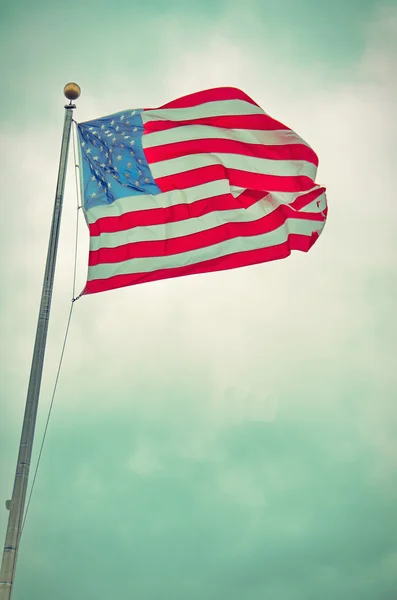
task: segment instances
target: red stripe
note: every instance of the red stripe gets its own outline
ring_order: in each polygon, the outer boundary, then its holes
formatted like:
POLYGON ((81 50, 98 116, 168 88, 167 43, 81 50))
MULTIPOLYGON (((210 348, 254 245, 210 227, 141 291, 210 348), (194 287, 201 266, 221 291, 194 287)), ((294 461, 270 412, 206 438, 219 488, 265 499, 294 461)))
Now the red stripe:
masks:
POLYGON ((210 246, 238 237, 250 237, 268 233, 282 226, 288 218, 294 218, 319 222, 323 222, 326 218, 320 213, 297 213, 287 205, 281 205, 271 213, 257 220, 249 222, 230 222, 199 232, 171 239, 133 242, 112 248, 101 248, 89 252, 89 267, 101 264, 120 263, 131 259, 168 256, 187 252, 210 246))
POLYGON ((148 272, 121 275, 117 275, 111 278, 88 281, 84 290, 83 294, 90 294, 109 290, 132 285, 142 284, 147 282, 195 274, 226 270, 283 259, 290 255, 292 250, 296 250, 306 252, 310 249, 318 238, 318 234, 315 233, 310 236, 295 234, 290 234, 287 241, 279 245, 268 248, 248 251, 233 254, 209 260, 196 264, 183 266, 171 269, 162 269, 154 272, 146 273, 148 272))
POLYGON ((231 194, 225 194, 202 199, 190 204, 183 204, 162 208, 158 208, 134 211, 124 213, 118 216, 104 217, 89 225, 90 236, 97 236, 103 233, 114 233, 127 230, 136 227, 148 227, 161 224, 180 221, 192 218, 198 218, 211 212, 217 211, 247 208, 265 196, 264 192, 247 190, 241 194, 236 198, 231 194))
POLYGON ((145 134, 162 131, 182 126, 199 125, 203 125, 222 128, 231 129, 267 130, 286 130, 290 129, 278 121, 265 114, 255 114, 253 115, 230 115, 206 117, 188 120, 176 120, 178 121, 163 120, 149 121, 144 124, 145 134))
POLYGON ((303 144, 274 145, 252 144, 234 140, 209 138, 207 139, 201 139, 177 142, 144 149, 145 154, 148 162, 153 163, 194 154, 225 153, 247 156, 258 158, 274 160, 299 160, 306 161, 318 166, 318 158, 314 151, 309 147, 303 144))
MULTIPOLYGON (((159 108, 163 109, 174 108, 189 108, 209 102, 229 100, 242 100, 258 106, 249 96, 239 89, 232 87, 221 87, 201 91, 188 95, 165 104, 159 108)), ((157 110, 155 109, 147 109, 150 110, 157 110)))
POLYGON ((312 202, 322 195, 325 191, 325 187, 319 187, 314 190, 301 195, 289 205, 293 208, 298 211, 305 207, 312 202))
POLYGON ((253 189, 262 190, 265 192, 297 192, 306 191, 312 188, 314 184, 312 179, 306 176, 280 176, 249 172, 235 169, 229 169, 220 164, 210 165, 211 166, 202 167, 161 177, 155 179, 156 183, 163 193, 173 190, 181 190, 213 181, 224 179, 228 180, 229 184, 248 189, 253 189))

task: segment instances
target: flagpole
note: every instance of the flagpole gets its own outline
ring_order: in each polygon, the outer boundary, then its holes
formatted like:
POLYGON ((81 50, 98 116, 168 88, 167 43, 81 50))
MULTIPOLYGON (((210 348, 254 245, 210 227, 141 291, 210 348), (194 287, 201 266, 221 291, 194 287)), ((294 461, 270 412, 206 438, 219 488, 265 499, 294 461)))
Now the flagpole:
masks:
POLYGON ((77 107, 72 103, 80 96, 80 87, 74 83, 70 83, 65 86, 64 91, 65 96, 70 102, 65 108, 65 115, 55 199, 43 285, 27 395, 13 490, 11 500, 6 501, 6 506, 9 511, 9 515, 0 575, 0 600, 10 600, 12 594, 18 550, 21 534, 32 450, 44 359, 52 294, 60 227, 66 171, 73 111, 77 107))

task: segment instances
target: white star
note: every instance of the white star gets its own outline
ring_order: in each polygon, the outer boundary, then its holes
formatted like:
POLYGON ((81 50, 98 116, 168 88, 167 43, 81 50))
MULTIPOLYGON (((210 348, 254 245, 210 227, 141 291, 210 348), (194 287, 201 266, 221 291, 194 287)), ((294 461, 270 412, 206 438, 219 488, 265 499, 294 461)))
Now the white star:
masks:
POLYGON ((105 135, 109 134, 110 132, 111 131, 107 130, 105 131, 105 135))
POLYGON ((135 182, 136 187, 137 186, 139 186, 139 182, 137 179, 135 182))
POLYGON ((133 129, 134 132, 137 132, 138 130, 137 126, 136 128, 135 126, 133 129))
POLYGON ((105 168, 106 166, 106 164, 104 163, 102 163, 100 164, 101 168, 105 168))
POLYGON ((111 122, 111 126, 113 126, 115 122, 113 119, 111 122))
POLYGON ((92 131, 93 129, 93 127, 89 127, 89 131, 92 131))
POLYGON ((130 121, 126 121, 126 125, 130 125, 130 121))
POLYGON ((100 146, 100 152, 104 151, 103 150, 103 146, 100 146))
POLYGON ((117 158, 118 161, 121 161, 122 160, 122 156, 120 155, 118 155, 117 158))
POLYGON ((146 176, 145 181, 147 183, 149 183, 149 180, 146 176))
POLYGON ((119 130, 119 126, 116 126, 115 131, 118 132, 119 130))
POLYGON ((116 165, 114 168, 114 171, 118 172, 118 169, 116 165))
POLYGON ((91 181, 95 181, 96 179, 95 175, 94 177, 93 175, 91 178, 91 181))
POLYGON ((104 130, 105 129, 105 125, 103 123, 101 126, 101 130, 104 130))
POLYGON ((105 152, 105 157, 108 158, 108 154, 109 156, 108 151, 106 154, 105 152))
POLYGON ((139 158, 138 161, 138 163, 142 164, 140 163, 142 163, 142 159, 139 158))
POLYGON ((123 138, 128 140, 130 136, 123 136, 125 137, 123 138))
POLYGON ((124 120, 124 119, 125 118, 123 114, 120 118, 121 121, 124 120))
POLYGON ((114 136, 112 139, 112 143, 115 143, 116 139, 114 136))
POLYGON ((113 185, 109 182, 107 185, 108 188, 111 188, 112 186, 113 185))
POLYGON ((95 198, 97 194, 94 192, 91 194, 92 199, 93 198, 95 198))
POLYGON ((93 159, 93 160, 98 161, 99 159, 99 157, 98 156, 94 156, 93 159))
POLYGON ((86 152, 88 153, 86 154, 90 154, 91 153, 91 149, 89 147, 86 152))
POLYGON ((127 165, 128 168, 131 168, 132 167, 132 163, 130 162, 128 162, 127 165))
POLYGON ((98 187, 102 187, 102 183, 100 180, 98 183, 98 187))
POLYGON ((130 145, 134 145, 135 143, 134 139, 133 141, 132 139, 130 142, 130 145))
POLYGON ((85 142, 84 140, 81 144, 82 148, 83 147, 85 146, 85 142))
POLYGON ((131 117, 132 116, 136 114, 136 111, 132 111, 131 113, 131 117))
POLYGON ((109 150, 109 153, 112 153, 113 151, 113 150, 111 147, 109 150))

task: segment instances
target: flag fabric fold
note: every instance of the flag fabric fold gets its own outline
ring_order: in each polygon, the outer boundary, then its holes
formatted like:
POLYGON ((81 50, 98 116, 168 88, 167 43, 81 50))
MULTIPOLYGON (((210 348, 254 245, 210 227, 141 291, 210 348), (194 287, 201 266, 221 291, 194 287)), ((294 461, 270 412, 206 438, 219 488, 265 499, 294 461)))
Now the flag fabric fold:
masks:
POLYGON ((183 97, 156 109, 127 110, 77 125, 80 150, 83 209, 90 233, 88 279, 83 293, 88 294, 161 279, 235 268, 285 258, 294 250, 308 251, 317 239, 325 225, 327 210, 325 188, 315 183, 319 159, 311 147, 293 131, 268 115, 245 93, 235 88, 214 88, 183 97))

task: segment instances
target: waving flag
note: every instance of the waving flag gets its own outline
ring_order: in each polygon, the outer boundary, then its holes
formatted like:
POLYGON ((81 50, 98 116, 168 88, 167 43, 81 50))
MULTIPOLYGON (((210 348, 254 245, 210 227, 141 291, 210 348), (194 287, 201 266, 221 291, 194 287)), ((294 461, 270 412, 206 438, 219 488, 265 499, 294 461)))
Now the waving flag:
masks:
POLYGON ((156 109, 128 110, 78 125, 82 167, 82 185, 83 207, 90 234, 88 278, 84 293, 93 293, 155 280, 246 266, 287 257, 294 250, 309 251, 323 229, 327 212, 325 189, 315 183, 318 161, 316 154, 297 134, 268 115, 246 94, 236 88, 216 88, 188 95, 156 109))

